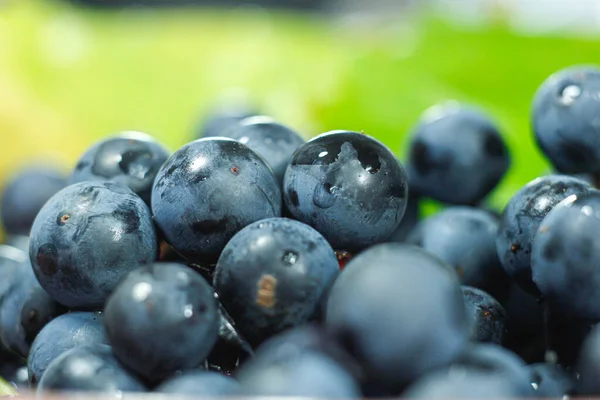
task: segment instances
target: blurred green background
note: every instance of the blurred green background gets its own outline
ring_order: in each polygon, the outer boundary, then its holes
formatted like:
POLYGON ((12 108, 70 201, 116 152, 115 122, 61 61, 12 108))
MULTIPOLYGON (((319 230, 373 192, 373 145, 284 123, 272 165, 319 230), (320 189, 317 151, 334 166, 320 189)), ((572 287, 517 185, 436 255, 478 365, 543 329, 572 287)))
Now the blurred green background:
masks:
POLYGON ((600 63, 600 41, 592 39, 570 38, 562 35, 520 36, 511 31, 499 12, 493 23, 478 29, 460 29, 426 8, 379 23, 344 23, 324 15, 244 8, 230 11, 211 9, 143 9, 124 11, 100 11, 49 0, 8 0, 0 3, 0 130, 3 139, 0 156, 0 181, 22 163, 48 156, 58 161, 68 170, 86 147, 103 136, 122 130, 148 131, 174 150, 192 138, 195 127, 223 94, 238 91, 246 93, 260 110, 299 130, 307 137, 332 129, 362 130, 384 141, 402 157, 406 135, 425 108, 450 98, 482 106, 498 121, 513 153, 513 165, 509 175, 491 197, 491 204, 499 209, 521 185, 549 169, 533 142, 529 122, 530 102, 537 87, 553 71, 575 63, 600 63))

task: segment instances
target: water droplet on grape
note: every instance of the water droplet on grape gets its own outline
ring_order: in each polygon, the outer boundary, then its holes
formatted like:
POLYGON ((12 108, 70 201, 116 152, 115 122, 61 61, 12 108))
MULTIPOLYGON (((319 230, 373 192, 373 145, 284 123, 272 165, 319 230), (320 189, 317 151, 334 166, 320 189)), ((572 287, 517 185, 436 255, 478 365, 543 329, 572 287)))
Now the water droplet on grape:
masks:
POLYGON ((289 250, 285 251, 283 256, 282 259, 283 263, 287 265, 293 265, 297 262, 299 255, 294 251, 289 250))

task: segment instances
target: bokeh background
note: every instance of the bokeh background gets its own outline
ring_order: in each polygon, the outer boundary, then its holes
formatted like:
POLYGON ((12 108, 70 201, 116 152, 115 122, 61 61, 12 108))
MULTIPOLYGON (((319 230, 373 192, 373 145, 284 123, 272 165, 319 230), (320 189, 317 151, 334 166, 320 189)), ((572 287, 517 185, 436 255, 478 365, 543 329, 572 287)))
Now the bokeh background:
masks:
POLYGON ((548 170, 548 165, 534 145, 529 125, 530 103, 535 90, 550 73, 572 64, 600 63, 600 2, 595 0, 301 0, 239 1, 165 0, 0 0, 0 185, 22 164, 50 158, 68 171, 79 156, 93 141, 125 129, 149 132, 174 150, 194 137, 196 127, 217 104, 241 98, 308 137, 333 129, 363 130, 388 144, 402 159, 406 137, 421 113, 430 105, 450 99, 476 104, 487 110, 499 124, 514 155, 511 172, 490 199, 491 205, 500 209, 519 186, 548 170))

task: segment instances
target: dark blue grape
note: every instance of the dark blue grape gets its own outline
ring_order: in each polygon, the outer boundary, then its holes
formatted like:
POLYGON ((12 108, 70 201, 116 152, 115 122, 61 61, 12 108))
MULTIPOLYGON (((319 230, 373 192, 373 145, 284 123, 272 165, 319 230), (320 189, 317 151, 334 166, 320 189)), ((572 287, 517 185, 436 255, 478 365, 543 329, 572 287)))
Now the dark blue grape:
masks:
POLYGON ((585 194, 569 196, 550 211, 541 223, 537 231, 532 248, 531 263, 533 281, 547 300, 554 313, 582 319, 595 320, 600 319, 600 253, 600 238, 597 234, 600 230, 600 191, 591 191, 585 194))
POLYGON ((0 245, 0 307, 4 298, 18 281, 18 278, 27 267, 28 258, 26 253, 14 247, 6 245, 0 245))
POLYGON ((535 394, 531 384, 531 376, 524 361, 514 353, 498 345, 490 343, 472 343, 460 357, 452 364, 451 369, 457 371, 466 369, 490 374, 492 373, 501 375, 507 379, 513 387, 517 389, 521 393, 522 397, 531 397, 535 394))
POLYGON ((147 134, 138 132, 123 132, 115 136, 104 139, 90 147, 81 157, 77 163, 70 179, 70 184, 86 181, 110 181, 128 187, 137 194, 149 205, 150 201, 153 182, 159 169, 169 157, 169 151, 147 134))
MULTIPOLYGON (((17 279, 22 272, 23 268, 26 268, 27 255, 22 251, 14 247, 7 245, 0 245, 0 310, 2 307, 2 303, 7 294, 11 291, 13 287, 18 281, 17 279)), ((4 347, 0 337, 0 360, 4 360, 9 361, 10 351, 4 347)), ((0 361, 0 368, 2 364, 0 361)))
POLYGON ((584 396, 596 396, 600 395, 600 325, 597 325, 588 335, 583 343, 580 351, 576 369, 580 377, 577 387, 577 394, 584 396))
POLYGON ((35 273, 43 288, 57 301, 69 307, 92 309, 100 309, 119 281, 131 270, 154 261, 158 255, 156 234, 150 212, 143 200, 128 188, 109 182, 82 182, 65 188, 50 199, 37 216, 31 232, 29 252, 35 273))
POLYGON ((505 332, 507 316, 506 312, 499 302, 489 294, 481 290, 467 286, 463 286, 462 291, 468 314, 472 323, 471 339, 475 341, 502 344, 503 338, 505 332))
POLYGON ((0 304, 0 339, 5 347, 23 357, 28 357, 30 346, 40 330, 51 320, 65 311, 63 307, 56 303, 40 285, 33 272, 30 262, 26 259, 13 276, 6 277, 13 280, 9 289, 3 297, 0 304))
POLYGON ((362 380, 363 376, 360 365, 328 330, 320 324, 313 323, 309 323, 287 330, 272 337, 260 345, 257 351, 261 354, 275 355, 282 351, 292 354, 294 352, 299 353, 312 352, 329 357, 347 371, 357 380, 362 380))
POLYGON ((238 382, 234 379, 217 372, 203 371, 194 371, 169 379, 156 388, 154 392, 199 397, 204 397, 209 398, 225 396, 232 396, 237 393, 239 386, 238 382))
POLYGON ((469 324, 457 276, 452 268, 418 247, 392 243, 375 246, 361 253, 350 261, 332 287, 327 305, 326 324, 328 328, 362 364, 369 379, 378 385, 398 388, 413 380, 422 374, 450 363, 461 353, 469 338, 469 324))
POLYGON ((419 379, 414 383, 402 394, 402 398, 411 399, 415 398, 420 399, 482 399, 519 398, 523 397, 523 390, 519 386, 515 386, 511 381, 501 374, 467 370, 458 373, 450 371, 440 371, 427 374, 419 379))
POLYGON ((31 346, 27 363, 29 374, 29 378, 32 383, 38 382, 46 369, 51 362, 63 353, 72 348, 80 346, 100 344, 109 344, 103 324, 103 317, 101 313, 95 312, 73 312, 59 316, 49 322, 39 333, 31 346))
POLYGON ((525 290, 538 296, 539 291, 531 279, 531 249, 538 227, 544 218, 556 204, 571 195, 585 193, 593 189, 589 184, 576 178, 564 175, 550 175, 535 179, 523 187, 513 196, 504 210, 496 242, 497 252, 505 271, 525 290))
POLYGON ((421 221, 409 235, 407 242, 422 247, 429 252, 437 256, 455 268, 459 277, 461 284, 475 287, 484 290, 499 299, 503 299, 507 293, 510 282, 499 261, 496 249, 496 238, 498 230, 498 221, 493 215, 486 211, 473 207, 457 206, 448 208, 436 214, 421 221))
POLYGON ((510 157, 508 149, 497 127, 491 119, 477 108, 452 102, 435 106, 425 112, 419 123, 413 131, 409 148, 408 161, 406 165, 411 190, 415 190, 420 194, 445 203, 461 205, 476 205, 481 201, 494 189, 504 176, 510 165, 510 157))
POLYGON ((92 392, 110 395, 120 395, 124 392, 143 392, 147 390, 143 384, 131 373, 123 368, 116 359, 107 345, 87 345, 73 348, 65 352, 49 364, 38 385, 37 395, 41 398, 55 391, 68 392, 92 392))
POLYGON ((315 317, 324 295, 339 273, 339 266, 333 249, 321 234, 309 226, 297 221, 283 218, 273 218, 256 222, 238 232, 228 243, 220 257, 215 271, 214 284, 221 301, 236 323, 237 327, 248 341, 254 345, 283 330, 303 323, 315 317))
POLYGON ((29 235, 31 227, 36 216, 42 207, 53 195, 66 186, 66 180, 61 171, 59 171, 50 166, 41 165, 26 167, 10 177, 3 189, 0 199, 0 214, 5 231, 9 234, 16 235, 29 235))
POLYGON ((253 116, 245 119, 233 126, 226 136, 239 141, 264 158, 267 163, 271 167, 278 182, 282 182, 286 169, 292 158, 294 151, 306 142, 298 133, 268 117, 260 116, 253 116))
POLYGON ((306 337, 304 331, 289 331, 266 342, 259 348, 254 358, 243 364, 237 375, 241 387, 239 393, 248 396, 288 396, 312 398, 356 398, 361 397, 360 389, 351 372, 348 370, 327 352, 322 351, 321 346, 317 343, 310 332, 306 337))
POLYGON ((370 137, 360 133, 345 131, 333 131, 321 135, 309 141, 295 152, 284 178, 284 196, 286 207, 294 218, 312 226, 324 235, 335 249, 344 250, 358 250, 383 241, 389 238, 398 226, 404 214, 408 197, 406 176, 403 168, 391 151, 381 143, 370 137))
POLYGON ((265 163, 263 159, 246 146, 234 140, 221 138, 198 140, 185 145, 173 154, 160 170, 155 181, 152 196, 152 207, 155 219, 167 242, 181 254, 193 262, 216 261, 223 248, 233 235, 246 226, 256 221, 281 215, 281 193, 277 182, 271 170, 265 163))
POLYGON ((532 103, 532 123, 535 136, 538 144, 557 170, 563 173, 591 173, 596 174, 600 173, 600 150, 597 144, 597 138, 600 133, 600 126, 597 119, 598 111, 600 104, 600 67, 591 66, 573 66, 557 72, 549 77, 538 90, 532 103))
POLYGON ((183 265, 167 263, 155 263, 132 271, 119 285, 107 302, 104 315, 105 327, 116 357, 125 365, 150 382, 160 381, 176 371, 198 367, 207 357, 217 340, 219 325, 219 316, 212 288, 200 275, 183 265))

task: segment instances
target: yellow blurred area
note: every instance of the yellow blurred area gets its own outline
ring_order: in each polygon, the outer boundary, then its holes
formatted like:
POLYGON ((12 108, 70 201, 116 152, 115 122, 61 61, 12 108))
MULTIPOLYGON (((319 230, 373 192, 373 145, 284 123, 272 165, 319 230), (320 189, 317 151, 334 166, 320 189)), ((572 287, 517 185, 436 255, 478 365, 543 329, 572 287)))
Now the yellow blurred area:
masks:
POLYGON ((327 103, 344 73, 344 54, 351 54, 352 48, 337 41, 322 21, 312 19, 308 26, 304 18, 282 13, 275 16, 262 10, 224 11, 187 9, 162 10, 99 11, 77 8, 66 3, 47 0, 18 0, 0 5, 0 129, 2 140, 0 155, 0 180, 21 163, 34 158, 49 157, 56 159, 68 168, 92 141, 121 130, 136 130, 148 132, 164 142, 173 150, 192 138, 193 129, 201 115, 207 112, 224 92, 239 91, 251 93, 260 110, 290 124, 307 136, 318 133, 322 127, 315 126, 320 108, 327 103))

